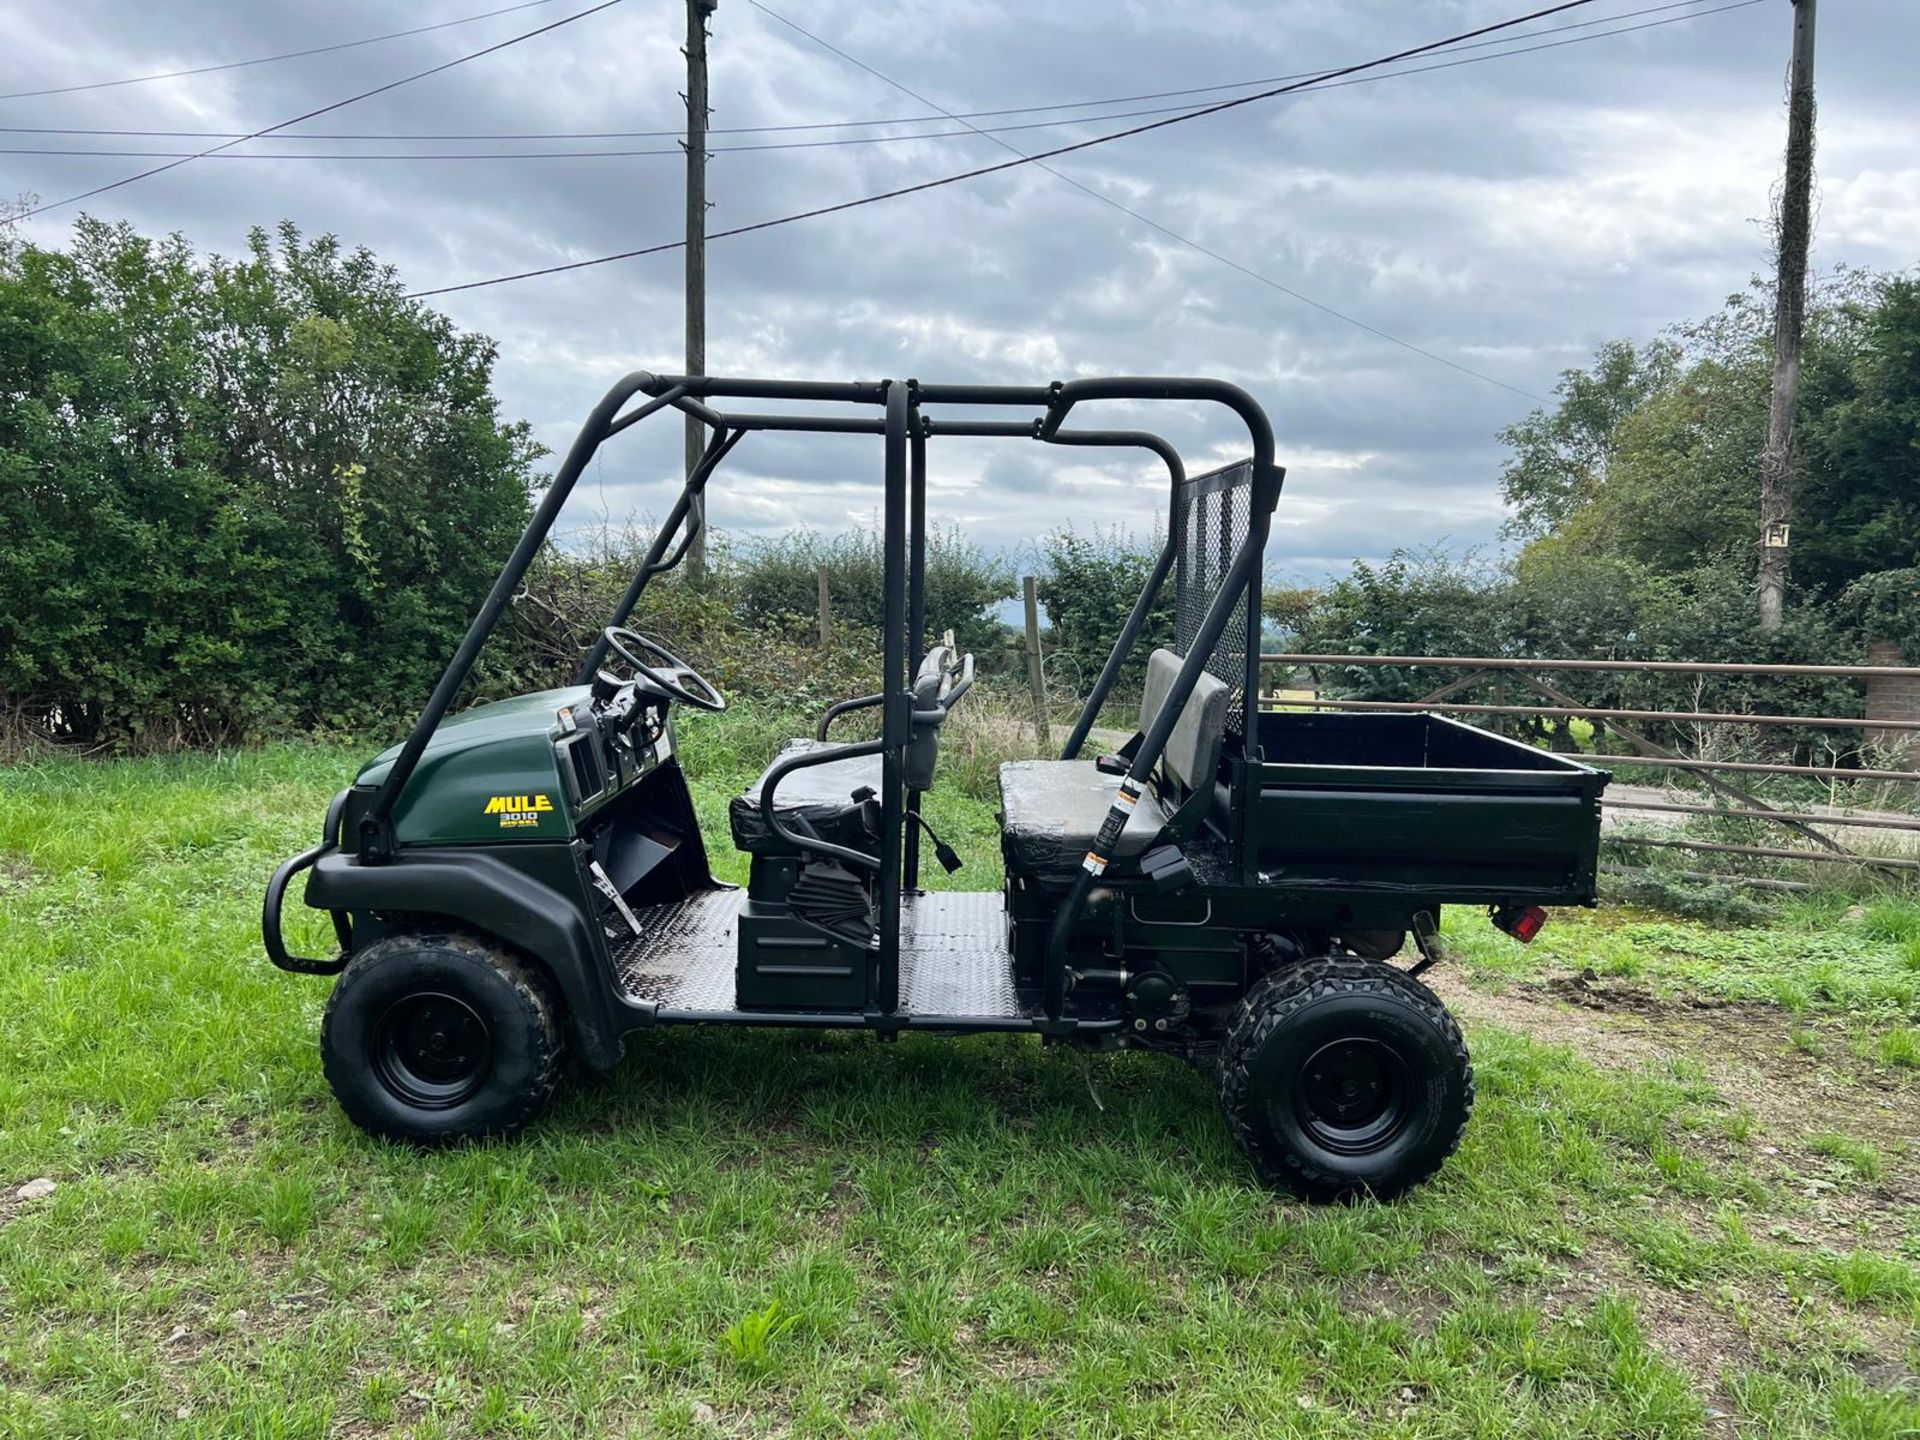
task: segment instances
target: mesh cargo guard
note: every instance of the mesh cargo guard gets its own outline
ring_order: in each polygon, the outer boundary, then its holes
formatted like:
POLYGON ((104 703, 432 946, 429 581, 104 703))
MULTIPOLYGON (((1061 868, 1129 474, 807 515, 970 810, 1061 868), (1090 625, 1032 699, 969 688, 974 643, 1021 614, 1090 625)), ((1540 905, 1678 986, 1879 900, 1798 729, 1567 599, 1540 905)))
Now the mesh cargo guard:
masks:
MULTIPOLYGON (((1187 479, 1179 488, 1177 500, 1181 538, 1176 569, 1176 651, 1190 655, 1207 611, 1220 590, 1235 553, 1250 531, 1252 505, 1252 461, 1246 459, 1187 479)), ((1225 730, 1232 736, 1245 736, 1250 648, 1259 644, 1258 585, 1242 590, 1242 599, 1209 657, 1206 669, 1230 687, 1225 730)))

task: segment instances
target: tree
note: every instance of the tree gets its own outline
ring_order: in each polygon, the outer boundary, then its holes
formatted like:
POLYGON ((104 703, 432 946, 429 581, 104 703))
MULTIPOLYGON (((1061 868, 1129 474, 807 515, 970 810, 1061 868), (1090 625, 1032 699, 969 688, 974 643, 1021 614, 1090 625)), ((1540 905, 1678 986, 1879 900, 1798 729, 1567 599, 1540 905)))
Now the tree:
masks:
POLYGON ((495 348, 405 297, 392 270, 328 237, 305 241, 292 226, 252 234, 243 258, 198 258, 179 236, 158 240, 83 218, 67 251, 0 240, 0 522, 11 542, 0 553, 0 708, 58 739, 118 747, 235 740, 275 731, 336 725, 418 704, 527 516, 537 450, 522 425, 502 423, 489 389, 495 348))
MULTIPOLYGON (((1052 651, 1069 657, 1081 689, 1090 690, 1102 670, 1126 620, 1149 579, 1164 543, 1160 536, 1145 542, 1120 529, 1083 534, 1066 527, 1043 537, 1039 546, 1048 572, 1040 582, 1039 595, 1052 635, 1052 651)), ((1144 682, 1147 660, 1154 648, 1173 645, 1175 630, 1175 576, 1170 572, 1159 590, 1117 681, 1119 691, 1137 695, 1144 682)))
POLYGON ((1920 280, 1904 276, 1875 278, 1866 289, 1829 308, 1818 344, 1809 347, 1802 387, 1810 400, 1801 429, 1794 549, 1795 580, 1801 587, 1826 598, 1837 594, 1855 580, 1880 570, 1905 568, 1920 563, 1920 339, 1920 280))
POLYGON ((1551 411, 1534 410, 1526 419, 1502 430, 1499 437, 1514 453, 1502 469, 1502 494, 1514 511, 1507 528, 1514 535, 1535 536, 1549 533, 1593 501, 1606 479, 1620 425, 1648 397, 1670 382, 1680 352, 1671 342, 1657 342, 1643 351, 1626 342, 1612 342, 1599 350, 1591 369, 1564 371, 1555 389, 1561 403, 1551 411))
MULTIPOLYGON (((1539 566, 1559 555, 1612 556, 1668 577, 1710 570, 1755 582, 1751 519, 1761 498, 1753 460, 1766 439, 1771 315, 1759 288, 1731 297, 1719 313, 1638 352, 1622 343, 1602 347, 1592 367, 1563 377, 1560 403, 1502 432, 1512 451, 1502 485, 1515 513, 1511 528, 1530 539, 1526 555, 1539 566)), ((1920 553, 1920 497, 1911 479, 1920 444, 1920 280, 1842 270, 1817 287, 1809 314, 1802 385, 1792 592, 1800 604, 1826 605, 1863 574, 1913 564, 1920 553)))
POLYGON ((1304 629, 1310 622, 1319 594, 1315 588, 1282 584, 1267 587, 1262 594, 1263 649, 1276 644, 1282 651, 1296 646, 1304 629))

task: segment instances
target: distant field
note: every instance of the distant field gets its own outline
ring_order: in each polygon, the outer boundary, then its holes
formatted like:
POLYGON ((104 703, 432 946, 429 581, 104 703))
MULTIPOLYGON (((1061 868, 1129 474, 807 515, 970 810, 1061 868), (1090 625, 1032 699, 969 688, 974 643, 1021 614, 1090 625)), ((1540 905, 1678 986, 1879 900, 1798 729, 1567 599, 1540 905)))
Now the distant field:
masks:
MULTIPOLYGON (((1769 930, 1731 930, 1613 909, 1563 917, 1525 951, 1468 914, 1448 917, 1457 960, 1437 977, 1469 1027, 1481 1100, 1463 1150, 1435 1182, 1398 1205, 1312 1210, 1262 1191, 1222 1129, 1209 1079, 1158 1057, 1045 1054, 1030 1040, 679 1032, 639 1038, 613 1077, 571 1084, 554 1113, 518 1144, 425 1155, 370 1142, 344 1122, 323 1085, 314 1042, 327 982, 280 975, 258 953, 259 892, 273 863, 306 843, 357 755, 297 745, 227 758, 28 765, 0 773, 0 1437, 630 1435, 1593 1437, 1914 1437, 1920 1421, 1920 909, 1807 902, 1769 930), (16 1198, 38 1176, 56 1182, 50 1197, 16 1198)), ((779 725, 737 715, 684 736, 710 835, 724 848, 724 799, 761 764, 779 725)), ((936 794, 929 814, 967 858, 967 886, 998 883, 987 776, 971 770, 936 794)))

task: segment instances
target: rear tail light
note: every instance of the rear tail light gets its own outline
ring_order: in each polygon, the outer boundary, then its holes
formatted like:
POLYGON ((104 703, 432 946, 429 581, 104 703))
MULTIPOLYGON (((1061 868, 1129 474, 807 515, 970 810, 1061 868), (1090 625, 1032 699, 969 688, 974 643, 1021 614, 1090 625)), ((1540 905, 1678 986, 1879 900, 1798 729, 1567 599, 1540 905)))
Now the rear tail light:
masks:
POLYGON ((1492 913, 1492 923, 1499 929, 1523 943, 1530 943, 1544 927, 1548 919, 1547 911, 1537 906, 1501 906, 1492 913))

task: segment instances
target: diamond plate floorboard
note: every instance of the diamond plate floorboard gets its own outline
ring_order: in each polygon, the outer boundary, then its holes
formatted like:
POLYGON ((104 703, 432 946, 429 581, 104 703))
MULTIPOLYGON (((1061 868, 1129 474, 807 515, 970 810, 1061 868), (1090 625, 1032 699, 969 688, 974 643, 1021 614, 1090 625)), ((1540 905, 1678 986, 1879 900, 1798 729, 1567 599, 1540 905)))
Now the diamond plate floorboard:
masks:
POLYGON ((623 989, 631 999, 654 1002, 662 1008, 693 1010, 733 1010, 735 1001, 738 918, 748 898, 744 889, 703 891, 681 901, 634 909, 643 933, 616 946, 612 958, 623 989))
MULTIPOLYGON (((919 1016, 1008 1017, 1025 1014, 1013 982, 1006 944, 1003 899, 999 892, 949 892, 907 897, 902 904, 900 1009, 919 1016)), ((613 961, 622 989, 632 999, 652 1002, 664 1010, 734 1011, 739 917, 748 899, 744 890, 715 890, 667 904, 635 908, 644 933, 614 946, 613 961)))
POLYGON ((1003 896, 998 892, 941 892, 908 897, 902 908, 900 1007, 914 1015, 1016 1016, 1024 1013, 1014 987, 1007 948, 1003 896))

